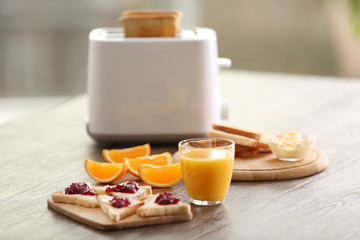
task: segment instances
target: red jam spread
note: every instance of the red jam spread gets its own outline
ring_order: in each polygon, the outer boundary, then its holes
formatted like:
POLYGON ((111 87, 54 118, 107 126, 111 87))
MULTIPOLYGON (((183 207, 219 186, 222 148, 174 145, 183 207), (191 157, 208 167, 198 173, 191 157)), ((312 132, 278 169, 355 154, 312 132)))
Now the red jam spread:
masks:
POLYGON ((113 199, 109 201, 109 202, 112 207, 119 208, 128 207, 131 203, 129 199, 124 197, 123 198, 119 198, 115 197, 113 199))
POLYGON ((96 194, 94 190, 88 185, 84 182, 83 183, 79 182, 77 183, 72 183, 69 187, 65 188, 65 194, 77 194, 86 195, 95 196, 96 194))
POLYGON ((120 184, 114 185, 116 186, 106 188, 106 190, 105 190, 107 193, 112 192, 132 193, 132 194, 136 193, 136 192, 139 188, 139 186, 137 182, 132 181, 128 181, 120 184))
POLYGON ((172 194, 168 192, 162 192, 164 193, 160 193, 156 199, 155 202, 156 203, 160 205, 165 205, 176 204, 181 200, 179 199, 178 199, 172 196, 172 194))

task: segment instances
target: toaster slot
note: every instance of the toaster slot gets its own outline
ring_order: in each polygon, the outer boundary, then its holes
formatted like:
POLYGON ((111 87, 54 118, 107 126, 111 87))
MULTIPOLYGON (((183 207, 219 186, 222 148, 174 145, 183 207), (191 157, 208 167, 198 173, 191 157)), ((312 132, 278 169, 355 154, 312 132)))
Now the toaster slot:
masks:
MULTIPOLYGON (((101 29, 98 33, 98 38, 104 40, 110 40, 123 39, 125 38, 125 34, 124 33, 123 28, 114 28, 108 29, 104 28, 106 29, 101 29)), ((176 38, 185 39, 196 39, 197 35, 196 29, 194 28, 184 28, 180 30, 176 36, 176 38)))
POLYGON ((102 39, 121 39, 125 37, 125 36, 124 32, 122 28, 113 28, 111 29, 103 29, 100 31, 99 32, 99 38, 102 39))

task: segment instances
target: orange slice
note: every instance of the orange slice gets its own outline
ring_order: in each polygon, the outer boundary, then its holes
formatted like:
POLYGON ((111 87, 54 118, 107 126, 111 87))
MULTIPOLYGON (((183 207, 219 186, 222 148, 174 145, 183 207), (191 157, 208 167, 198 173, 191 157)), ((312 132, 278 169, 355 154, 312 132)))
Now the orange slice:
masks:
POLYGON ((178 183, 182 178, 182 174, 181 170, 180 163, 175 163, 173 164, 161 166, 155 166, 151 164, 142 164, 139 168, 139 175, 143 182, 153 187, 169 187, 174 185, 178 183))
POLYGON ((111 163, 120 163, 124 162, 124 158, 135 158, 145 156, 149 156, 151 151, 150 146, 148 143, 146 144, 128 148, 120 149, 113 149, 109 150, 104 148, 102 152, 105 159, 105 160, 111 163))
POLYGON ((169 152, 165 152, 165 153, 149 156, 142 157, 130 159, 131 158, 125 158, 124 160, 129 172, 133 174, 134 175, 139 177, 138 168, 139 170, 140 165, 145 164, 152 164, 156 166, 168 165, 172 163, 173 159, 172 160, 172 156, 169 152))
POLYGON ((100 183, 107 183, 114 182, 120 179, 126 174, 127 170, 125 163, 103 163, 94 161, 87 159, 85 159, 84 165, 87 173, 92 179, 100 183))

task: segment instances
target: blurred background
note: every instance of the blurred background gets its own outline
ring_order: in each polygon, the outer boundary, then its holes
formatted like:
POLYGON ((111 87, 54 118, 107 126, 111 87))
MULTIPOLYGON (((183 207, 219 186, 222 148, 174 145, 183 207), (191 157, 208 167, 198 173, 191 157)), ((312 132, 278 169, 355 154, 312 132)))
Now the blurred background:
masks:
POLYGON ((215 29, 218 36, 219 56, 233 59, 233 69, 250 71, 277 72, 299 74, 351 77, 356 78, 360 77, 360 36, 356 36, 353 30, 351 1, 347 0, 225 0, 220 1, 212 0, 96 0, 0 0, 0 97, 22 97, 71 96, 86 92, 88 35, 92 29, 100 27, 117 27, 122 25, 117 21, 123 10, 134 9, 175 9, 183 12, 182 26, 203 26, 215 29))

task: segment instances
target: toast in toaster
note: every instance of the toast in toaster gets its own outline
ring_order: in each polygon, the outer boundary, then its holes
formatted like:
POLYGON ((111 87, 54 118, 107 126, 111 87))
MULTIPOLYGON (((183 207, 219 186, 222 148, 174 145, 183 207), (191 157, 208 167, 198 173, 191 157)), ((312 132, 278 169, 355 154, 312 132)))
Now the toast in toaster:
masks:
POLYGON ((131 11, 125 11, 119 19, 119 21, 123 23, 125 35, 125 37, 175 37, 179 29, 180 23, 181 13, 177 11, 131 11))

